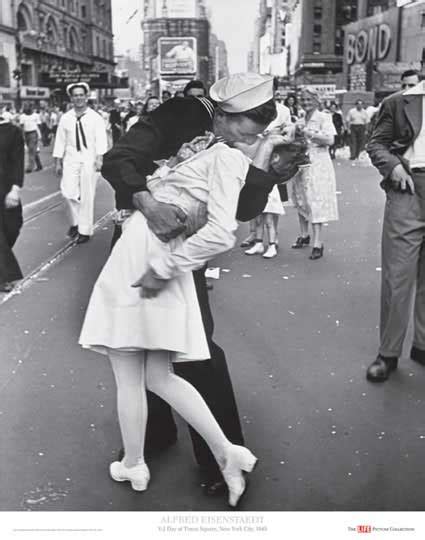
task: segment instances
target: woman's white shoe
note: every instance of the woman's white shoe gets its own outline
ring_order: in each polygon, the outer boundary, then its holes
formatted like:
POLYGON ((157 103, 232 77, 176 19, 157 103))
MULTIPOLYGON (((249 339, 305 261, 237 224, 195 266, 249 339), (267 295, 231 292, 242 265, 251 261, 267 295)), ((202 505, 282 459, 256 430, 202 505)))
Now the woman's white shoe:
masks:
POLYGON ((230 506, 236 507, 246 488, 246 483, 244 473, 252 472, 258 460, 247 448, 236 445, 231 445, 224 455, 224 465, 221 469, 223 477, 228 487, 229 495, 228 501, 230 506))
POLYGON ((127 467, 121 462, 117 461, 110 464, 110 475, 112 479, 119 482, 130 481, 133 490, 140 491, 146 490, 150 479, 150 473, 146 463, 140 463, 133 467, 127 467))
POLYGON ((264 254, 263 253, 263 258, 269 259, 277 256, 277 248, 275 244, 270 244, 268 247, 268 248, 264 254))
POLYGON ((249 255, 262 254, 263 254, 265 249, 263 243, 261 242, 256 242, 250 249, 246 250, 245 249, 245 254, 249 255))

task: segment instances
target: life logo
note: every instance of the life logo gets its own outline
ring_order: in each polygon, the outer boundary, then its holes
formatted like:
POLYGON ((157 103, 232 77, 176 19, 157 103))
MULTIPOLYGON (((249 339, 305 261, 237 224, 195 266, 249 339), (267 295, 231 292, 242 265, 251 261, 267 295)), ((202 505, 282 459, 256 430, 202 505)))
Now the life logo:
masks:
POLYGON ((358 525, 356 529, 357 529, 357 533, 371 533, 372 531, 372 529, 370 525, 358 525))

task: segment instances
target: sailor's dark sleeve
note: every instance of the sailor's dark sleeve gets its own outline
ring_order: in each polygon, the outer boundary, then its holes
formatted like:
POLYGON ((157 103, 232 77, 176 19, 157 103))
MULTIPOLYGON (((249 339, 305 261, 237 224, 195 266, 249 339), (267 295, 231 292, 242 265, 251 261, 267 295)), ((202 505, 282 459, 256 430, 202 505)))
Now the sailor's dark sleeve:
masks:
POLYGON ((251 165, 249 168, 244 186, 240 193, 236 218, 240 221, 248 221, 255 218, 262 213, 267 203, 269 194, 278 180, 275 176, 251 165))
POLYGON ((147 190, 146 181, 146 176, 150 175, 155 170, 156 166, 153 161, 158 154, 160 141, 158 133, 154 127, 139 121, 124 135, 117 142, 112 149, 107 152, 104 156, 101 174, 112 186, 117 191, 124 192, 130 195, 139 191, 147 190))

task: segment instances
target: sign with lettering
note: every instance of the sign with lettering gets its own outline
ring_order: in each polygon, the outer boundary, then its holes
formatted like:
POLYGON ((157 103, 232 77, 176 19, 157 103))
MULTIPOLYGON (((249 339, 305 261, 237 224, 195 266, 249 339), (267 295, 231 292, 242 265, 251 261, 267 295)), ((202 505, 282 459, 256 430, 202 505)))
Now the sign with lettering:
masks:
POLYGON ((349 24, 344 27, 345 33, 345 61, 348 66, 367 63, 368 61, 375 62, 385 61, 390 62, 395 62, 397 45, 399 10, 397 7, 384 12, 349 24))
POLYGON ((370 28, 369 31, 362 30, 357 34, 348 34, 347 39, 347 47, 346 51, 347 59, 347 63, 350 65, 354 63, 363 63, 370 59, 375 60, 384 60, 389 52, 391 44, 391 30, 388 24, 382 24, 375 27, 370 28))
POLYGON ((50 95, 50 89, 48 88, 37 87, 27 86, 22 86, 21 89, 21 98, 28 99, 48 99, 50 95))
POLYGON ((107 86, 109 81, 108 74, 107 72, 90 72, 86 73, 75 71, 64 71, 40 72, 40 79, 42 84, 47 87, 54 87, 66 85, 77 82, 85 82, 92 86, 107 86))

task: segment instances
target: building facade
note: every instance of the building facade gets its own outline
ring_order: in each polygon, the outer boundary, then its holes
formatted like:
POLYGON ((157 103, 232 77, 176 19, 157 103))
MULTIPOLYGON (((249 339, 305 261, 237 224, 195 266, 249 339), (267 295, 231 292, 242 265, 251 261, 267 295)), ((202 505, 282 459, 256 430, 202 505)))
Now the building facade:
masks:
POLYGON ((209 81, 215 81, 229 75, 228 58, 227 48, 225 42, 218 39, 215 33, 210 33, 210 68, 209 81))
POLYGON ((414 0, 409 2, 399 2, 400 7, 388 7, 388 9, 376 10, 374 15, 359 20, 346 26, 345 33, 344 73, 346 85, 349 90, 373 91, 380 97, 400 89, 400 77, 403 71, 410 69, 416 69, 422 72, 425 61, 425 0, 414 0))
POLYGON ((172 93, 181 89, 192 79, 196 78, 201 80, 207 85, 211 84, 217 71, 215 62, 217 57, 216 47, 219 47, 219 70, 225 66, 221 63, 227 56, 227 52, 217 37, 213 38, 213 47, 210 42, 210 23, 204 0, 145 0, 142 25, 143 35, 143 47, 144 69, 152 91, 158 93, 167 88, 172 93))
POLYGON ((288 53, 286 35, 286 26, 289 20, 288 0, 261 0, 259 6, 259 14, 254 25, 254 38, 248 56, 248 71, 254 71, 279 77, 286 77, 288 70, 288 53))
POLYGON ((290 75, 296 85, 333 85, 340 88, 343 83, 342 71, 343 65, 344 25, 357 19, 358 0, 290 0, 288 7, 290 14, 286 31, 286 42, 289 49, 289 67, 290 75))
POLYGON ((16 60, 16 21, 10 0, 0 0, 0 107, 13 104, 15 97, 15 82, 13 76, 17 67, 16 60))
POLYGON ((13 9, 16 19, 17 64, 20 75, 20 99, 46 99, 55 95, 62 100, 64 96, 64 89, 67 83, 80 79, 89 82, 93 88, 103 89, 98 93, 104 96, 111 92, 116 82, 113 78, 114 62, 111 5, 111 0, 14 0, 13 9))

